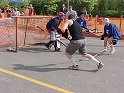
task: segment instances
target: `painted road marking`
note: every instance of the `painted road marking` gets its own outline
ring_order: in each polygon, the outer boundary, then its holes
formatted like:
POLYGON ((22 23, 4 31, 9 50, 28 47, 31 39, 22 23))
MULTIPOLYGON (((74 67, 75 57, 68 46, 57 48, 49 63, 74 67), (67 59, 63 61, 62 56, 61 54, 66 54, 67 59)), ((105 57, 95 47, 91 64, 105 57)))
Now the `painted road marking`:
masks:
POLYGON ((37 84, 43 86, 50 88, 54 90, 59 91, 65 93, 75 93, 73 92, 72 92, 68 90, 57 87, 50 84, 45 83, 34 79, 30 78, 26 76, 24 76, 20 74, 14 73, 16 72, 11 72, 11 71, 0 68, 0 72, 1 72, 15 76, 23 79, 37 84))

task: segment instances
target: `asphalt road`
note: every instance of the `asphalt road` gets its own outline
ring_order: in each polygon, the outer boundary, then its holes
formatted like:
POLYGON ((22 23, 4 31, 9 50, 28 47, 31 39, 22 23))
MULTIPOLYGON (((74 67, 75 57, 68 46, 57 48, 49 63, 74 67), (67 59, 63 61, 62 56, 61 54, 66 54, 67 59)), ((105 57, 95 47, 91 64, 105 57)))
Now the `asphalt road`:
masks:
MULTIPOLYGON (((86 60, 86 59, 77 53, 74 56, 74 57, 76 61, 79 65, 80 70, 69 70, 67 67, 71 64, 67 61, 69 61, 66 57, 64 52, 65 48, 64 46, 61 46, 61 51, 63 52, 53 52, 53 48, 52 46, 51 50, 47 50, 45 46, 41 45, 39 45, 27 47, 20 48, 17 53, 10 52, 6 51, 6 47, 1 47, 0 50, 0 93, 124 93, 124 41, 119 41, 117 45, 115 47, 116 51, 114 55, 109 55, 110 48, 108 51, 102 55, 101 55, 96 58, 105 64, 103 68, 99 71, 96 71, 97 66, 91 61, 86 60)), ((103 47, 103 41, 99 40, 98 38, 94 38, 88 37, 87 40, 87 52, 93 55, 94 55, 100 51, 103 47)), ((67 39, 62 42, 68 43, 67 39)))

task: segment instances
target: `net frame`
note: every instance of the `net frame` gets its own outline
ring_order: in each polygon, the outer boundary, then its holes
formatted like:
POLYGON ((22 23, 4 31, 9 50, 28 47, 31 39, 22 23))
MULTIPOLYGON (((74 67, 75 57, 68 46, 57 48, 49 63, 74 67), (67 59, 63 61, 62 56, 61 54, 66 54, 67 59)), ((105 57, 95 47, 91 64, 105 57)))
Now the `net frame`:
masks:
MULTIPOLYGON (((13 52, 17 52, 18 48, 25 46, 26 46, 27 33, 29 28, 29 21, 32 20, 33 22, 33 18, 35 20, 36 19, 40 19, 40 20, 44 19, 48 19, 46 20, 48 21, 53 17, 49 16, 15 16, 11 17, 15 20, 15 33, 16 31, 15 36, 15 47, 11 47, 13 48, 11 49, 13 52), (26 20, 23 26, 24 28, 25 26, 24 37, 23 45, 19 45, 18 42, 19 41, 18 36, 19 36, 18 33, 20 21, 19 22, 20 18, 22 20, 26 20)), ((47 22, 43 23, 45 24, 40 24, 40 21, 39 24, 35 24, 37 22, 34 22, 35 28, 36 26, 38 29, 44 33, 45 33, 44 39, 43 37, 42 40, 46 39, 49 34, 46 29, 46 25, 45 25, 47 22), (43 29, 39 29, 38 27, 42 28, 43 29)))

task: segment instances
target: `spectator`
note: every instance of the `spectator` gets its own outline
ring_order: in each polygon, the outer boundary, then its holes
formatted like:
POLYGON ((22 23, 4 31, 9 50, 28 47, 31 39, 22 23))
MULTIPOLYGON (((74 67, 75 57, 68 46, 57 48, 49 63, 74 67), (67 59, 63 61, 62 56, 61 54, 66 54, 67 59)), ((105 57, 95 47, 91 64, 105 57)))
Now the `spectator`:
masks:
POLYGON ((67 13, 67 9, 64 4, 63 4, 61 8, 60 7, 60 12, 63 12, 65 15, 67 13))
POLYGON ((25 6, 24 13, 27 17, 29 14, 29 9, 26 7, 25 6))
POLYGON ((14 12, 14 16, 20 16, 20 13, 17 8, 13 9, 16 10, 14 12))
POLYGON ((34 14, 34 7, 33 9, 32 4, 30 4, 29 11, 29 16, 33 16, 34 14))
POLYGON ((21 11, 20 16, 25 16, 25 15, 24 11, 21 11))
POLYGON ((6 17, 11 17, 12 16, 12 12, 10 8, 8 7, 10 6, 7 6, 6 11, 6 17))
POLYGON ((70 14, 71 16, 71 14, 75 16, 76 19, 77 17, 77 12, 71 8, 73 7, 71 6, 69 6, 69 9, 67 13, 66 14, 67 19, 68 18, 70 14))

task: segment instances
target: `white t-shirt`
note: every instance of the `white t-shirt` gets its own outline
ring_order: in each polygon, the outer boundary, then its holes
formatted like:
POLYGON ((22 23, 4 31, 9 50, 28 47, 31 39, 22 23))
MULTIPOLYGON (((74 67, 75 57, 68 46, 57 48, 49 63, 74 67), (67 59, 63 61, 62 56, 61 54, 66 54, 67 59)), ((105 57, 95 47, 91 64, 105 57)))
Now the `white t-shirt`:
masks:
POLYGON ((20 16, 20 12, 19 11, 15 11, 14 14, 14 16, 20 16))

